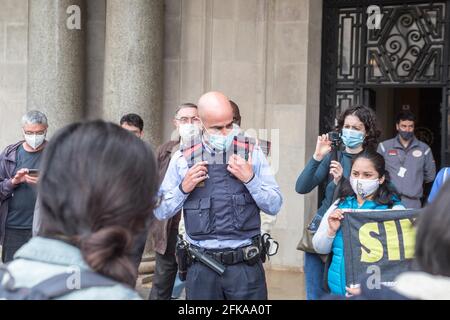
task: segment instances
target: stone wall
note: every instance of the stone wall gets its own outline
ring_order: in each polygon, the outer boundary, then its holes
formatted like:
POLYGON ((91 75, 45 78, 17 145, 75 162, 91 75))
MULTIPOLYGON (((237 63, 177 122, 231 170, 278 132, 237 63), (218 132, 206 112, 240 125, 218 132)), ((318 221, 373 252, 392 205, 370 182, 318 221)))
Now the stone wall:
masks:
POLYGON ((170 121, 177 104, 184 102, 196 102, 202 93, 211 90, 223 91, 240 106, 244 129, 279 129, 279 142, 276 134, 267 136, 275 143, 272 151, 279 160, 279 168, 276 176, 284 197, 284 204, 272 234, 281 243, 279 254, 270 261, 274 267, 299 269, 303 264, 303 255, 295 249, 303 227, 303 211, 314 210, 317 202, 315 192, 306 197, 297 195, 294 190, 296 178, 313 152, 318 131, 319 116, 320 63, 322 0, 166 0, 166 10, 164 112, 164 140, 169 139, 173 129, 170 121))
POLYGON ((28 0, 0 0, 0 149, 3 149, 7 145, 17 141, 21 136, 21 118, 26 109, 27 67, 28 5, 28 0))

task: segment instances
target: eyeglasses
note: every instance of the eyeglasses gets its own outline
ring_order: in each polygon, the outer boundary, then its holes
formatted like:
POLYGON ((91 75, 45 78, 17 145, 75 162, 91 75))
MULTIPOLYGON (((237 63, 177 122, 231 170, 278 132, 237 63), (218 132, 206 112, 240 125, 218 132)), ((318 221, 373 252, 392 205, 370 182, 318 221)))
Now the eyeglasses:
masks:
POLYGON ((191 123, 195 124, 199 124, 201 122, 199 118, 197 117, 182 117, 180 118, 175 118, 175 120, 176 120, 183 124, 191 123))
POLYGON ((28 131, 24 131, 24 134, 27 135, 42 135, 46 134, 46 131, 40 131, 36 132, 28 131))

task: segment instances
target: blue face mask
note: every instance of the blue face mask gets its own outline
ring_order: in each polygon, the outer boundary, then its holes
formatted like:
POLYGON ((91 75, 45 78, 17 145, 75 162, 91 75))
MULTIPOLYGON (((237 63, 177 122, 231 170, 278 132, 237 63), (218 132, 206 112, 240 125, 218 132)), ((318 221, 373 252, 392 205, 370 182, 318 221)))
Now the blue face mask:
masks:
POLYGON ((359 147, 363 144, 365 138, 363 133, 359 131, 350 129, 344 129, 343 128, 341 137, 344 145, 349 148, 351 149, 355 149, 359 147))
POLYGON ((233 141, 234 137, 237 133, 235 128, 233 128, 233 129, 229 134, 225 136, 220 134, 209 134, 208 132, 208 140, 210 145, 217 151, 221 152, 225 151, 229 149, 233 141))

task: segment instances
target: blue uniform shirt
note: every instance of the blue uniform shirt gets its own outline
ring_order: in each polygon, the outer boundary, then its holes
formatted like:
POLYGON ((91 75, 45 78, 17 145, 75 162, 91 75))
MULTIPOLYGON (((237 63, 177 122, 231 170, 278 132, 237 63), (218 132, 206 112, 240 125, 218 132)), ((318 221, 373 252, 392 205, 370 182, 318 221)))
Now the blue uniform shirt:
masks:
POLYGON ((441 169, 438 173, 436 178, 434 182, 430 193, 428 199, 428 203, 431 203, 438 194, 441 188, 447 180, 449 176, 450 172, 450 167, 446 167, 441 169))
MULTIPOLYGON (((256 145, 252 153, 252 158, 253 170, 255 175, 253 179, 245 185, 259 208, 266 213, 270 215, 275 215, 280 211, 282 203, 282 197, 280 189, 272 173, 269 165, 261 149, 256 145)), ((172 158, 165 176, 159 191, 159 195, 163 197, 161 204, 154 212, 155 218, 162 220, 170 218, 182 209, 183 205, 189 194, 184 194, 179 187, 183 180, 188 170, 188 164, 181 151, 177 151, 172 158)), ((187 234, 187 239, 191 244, 208 249, 236 248, 251 244, 251 239, 245 240, 215 240, 193 241, 187 234)), ((209 146, 204 143, 204 147, 210 150, 209 146)))

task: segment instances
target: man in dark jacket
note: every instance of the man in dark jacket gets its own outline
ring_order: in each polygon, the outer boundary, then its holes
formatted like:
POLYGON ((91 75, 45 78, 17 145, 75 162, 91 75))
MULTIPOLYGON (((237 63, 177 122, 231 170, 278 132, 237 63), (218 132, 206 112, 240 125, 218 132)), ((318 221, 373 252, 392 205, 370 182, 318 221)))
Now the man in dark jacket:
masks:
MULTIPOLYGON (((152 281, 152 287, 149 298, 151 300, 170 300, 178 268, 175 256, 175 250, 178 232, 178 228, 181 216, 181 211, 173 217, 167 220, 161 221, 154 219, 149 232, 154 244, 156 253, 156 263, 154 277, 152 281)), ((200 125, 196 104, 187 103, 181 105, 177 108, 173 122, 180 138, 176 140, 169 141, 159 147, 157 151, 160 184, 163 180, 172 156, 180 147, 180 141, 188 143, 193 138, 200 133, 200 125)))
POLYGON ((48 125, 47 117, 42 113, 38 111, 31 111, 23 116, 22 121, 23 134, 25 139, 7 147, 0 156, 0 241, 2 245, 2 261, 6 263, 12 260, 16 251, 31 238, 32 234, 33 216, 36 200, 36 191, 35 187, 38 180, 38 174, 36 171, 39 167, 43 150, 46 144, 46 136, 48 125))

